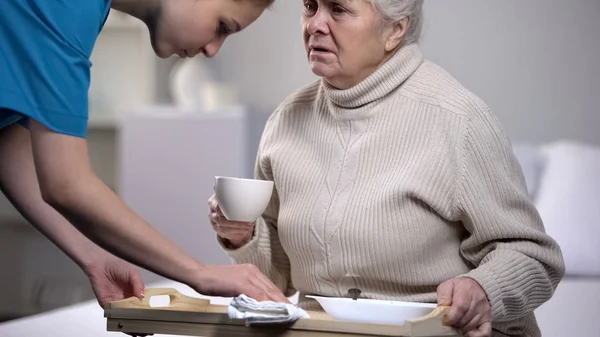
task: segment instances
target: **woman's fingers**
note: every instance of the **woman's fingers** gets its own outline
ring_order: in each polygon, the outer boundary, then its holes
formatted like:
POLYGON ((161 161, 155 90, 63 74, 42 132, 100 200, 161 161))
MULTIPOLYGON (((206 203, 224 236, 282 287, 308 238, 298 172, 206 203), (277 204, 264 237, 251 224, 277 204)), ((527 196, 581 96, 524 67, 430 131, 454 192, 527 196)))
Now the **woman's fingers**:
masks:
POLYGON ((253 228, 253 224, 249 223, 241 222, 237 222, 225 220, 223 216, 219 216, 217 213, 213 212, 209 216, 211 224, 213 228, 221 237, 226 238, 233 238, 241 236, 246 236, 253 228))
POLYGON ((219 215, 215 212, 210 212, 209 215, 209 219, 212 225, 220 223, 219 222, 219 215))
POLYGON ((455 327, 460 328, 462 327, 461 322, 469 322, 473 315, 469 311, 472 301, 472 295, 467 291, 465 291, 465 287, 461 284, 461 280, 451 280, 439 287, 440 296, 442 296, 450 298, 451 307, 446 319, 446 323, 455 327))
POLYGON ((219 216, 224 218, 224 215, 222 211, 219 206, 215 196, 214 195, 210 197, 208 201, 209 208, 209 212, 210 214, 214 213, 219 216))
POLYGON ((242 238, 244 238, 250 236, 250 231, 248 230, 224 230, 220 229, 216 232, 224 238, 236 240, 242 238))
POLYGON ((481 323, 482 319, 481 314, 478 313, 469 320, 471 321, 465 322, 466 323, 460 325, 463 332, 466 333, 476 330, 481 323))
POLYGON ((443 305, 450 306, 450 310, 445 318, 444 323, 453 326, 464 333, 465 336, 478 337, 489 337, 491 333, 491 323, 488 325, 491 320, 491 309, 485 293, 479 284, 475 281, 469 278, 457 278, 442 283, 438 288, 438 304, 443 305))
POLYGON ((223 230, 235 230, 248 231, 254 226, 250 223, 242 222, 236 222, 225 220, 221 217, 215 216, 214 218, 214 222, 217 226, 223 230))
POLYGON ((492 332, 492 326, 491 322, 488 321, 481 324, 476 330, 472 330, 466 333, 464 337, 490 337, 492 332))
POLYGON ((214 195, 208 199, 209 211, 209 220, 213 229, 222 238, 232 240, 247 237, 249 232, 253 231, 254 227, 253 223, 231 221, 227 220, 222 212, 214 195))
POLYGON ((217 211, 211 209, 209 216, 210 221, 214 224, 218 224, 222 227, 228 227, 241 228, 246 227, 247 229, 250 225, 249 223, 232 221, 227 220, 223 214, 217 211))
POLYGON ((479 322, 478 321, 473 323, 473 321, 478 315, 477 307, 479 303, 475 300, 473 295, 470 291, 466 291, 459 293, 462 296, 457 300, 462 303, 465 310, 462 316, 457 321, 455 325, 456 327, 460 328, 463 332, 467 332, 477 327, 479 322), (472 329, 467 329, 467 325, 470 323, 475 325, 470 328, 472 329))
POLYGON ((218 205, 217 201, 214 194, 208 199, 208 203, 210 212, 213 212, 217 211, 218 205))

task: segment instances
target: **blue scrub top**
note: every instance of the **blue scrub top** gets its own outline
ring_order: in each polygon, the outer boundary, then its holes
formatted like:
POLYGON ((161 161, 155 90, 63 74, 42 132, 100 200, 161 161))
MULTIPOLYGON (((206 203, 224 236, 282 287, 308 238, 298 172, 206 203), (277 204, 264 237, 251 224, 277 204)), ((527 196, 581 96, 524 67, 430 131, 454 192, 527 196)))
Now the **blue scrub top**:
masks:
POLYGON ((85 138, 87 133, 88 111, 88 91, 90 83, 90 56, 99 34, 109 13, 111 0, 0 0, 0 129, 17 122, 26 127, 30 117, 58 133, 85 138))

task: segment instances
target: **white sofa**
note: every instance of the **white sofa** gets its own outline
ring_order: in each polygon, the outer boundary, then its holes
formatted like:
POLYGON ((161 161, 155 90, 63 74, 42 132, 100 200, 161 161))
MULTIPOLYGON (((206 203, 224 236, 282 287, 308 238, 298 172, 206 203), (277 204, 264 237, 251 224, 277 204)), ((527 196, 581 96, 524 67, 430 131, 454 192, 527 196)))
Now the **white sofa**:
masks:
POLYGON ((523 169, 530 194, 544 222, 546 232, 558 242, 562 250, 566 267, 566 274, 552 298, 535 312, 542 331, 542 337, 600 337, 600 320, 597 316, 600 299, 600 256, 597 241, 600 237, 600 180, 598 176, 600 172, 600 147, 590 145, 568 140, 561 140, 538 146, 519 144, 514 147, 515 153, 523 169))
MULTIPOLYGON (((588 248, 594 246, 600 224, 600 207, 594 206, 600 199, 600 180, 595 176, 600 170, 600 149, 572 142, 556 142, 542 147, 523 145, 515 145, 515 152, 524 172, 532 199, 534 200, 546 225, 546 230, 560 242, 567 266, 567 274, 559 286, 552 299, 543 305, 535 312, 544 337, 600 337, 600 319, 596 317, 600 300, 600 264, 597 255, 588 248)), ((102 311, 93 300, 60 309, 0 324, 0 337, 26 337, 33 336, 58 337, 79 336, 84 335, 89 337, 112 336, 106 330, 102 311)), ((173 282, 166 281, 150 284, 151 287, 173 287, 190 296, 199 296, 186 286, 173 282)), ((229 299, 215 298, 216 303, 225 304, 229 299)), ((204 240, 212 240, 212 235, 205 235, 204 240)))

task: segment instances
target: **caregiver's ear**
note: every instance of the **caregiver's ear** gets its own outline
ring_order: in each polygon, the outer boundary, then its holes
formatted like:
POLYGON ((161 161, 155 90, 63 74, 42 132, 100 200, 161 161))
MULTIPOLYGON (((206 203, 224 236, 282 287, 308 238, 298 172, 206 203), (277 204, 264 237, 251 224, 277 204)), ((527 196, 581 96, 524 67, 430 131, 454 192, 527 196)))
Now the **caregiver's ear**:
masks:
POLYGON ((386 52, 392 51, 402 44, 403 40, 404 40, 410 24, 410 17, 407 17, 399 21, 392 25, 391 29, 388 32, 389 35, 386 42, 385 47, 386 52))

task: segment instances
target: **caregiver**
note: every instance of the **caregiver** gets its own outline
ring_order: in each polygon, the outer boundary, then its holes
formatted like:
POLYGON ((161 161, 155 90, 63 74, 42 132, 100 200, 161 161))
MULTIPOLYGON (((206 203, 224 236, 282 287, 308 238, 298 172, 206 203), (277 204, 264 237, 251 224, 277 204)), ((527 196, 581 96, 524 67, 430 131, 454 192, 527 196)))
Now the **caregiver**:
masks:
POLYGON ((142 20, 149 28, 153 49, 160 58, 176 54, 184 58, 202 54, 209 57, 214 56, 228 36, 245 28, 259 17, 273 0, 67 0, 59 1, 37 0, 0 0, 0 186, 3 192, 26 219, 53 242, 86 272, 100 304, 130 296, 142 296, 144 285, 137 269, 121 258, 168 278, 187 284, 199 293, 220 296, 234 296, 243 293, 260 300, 286 300, 280 290, 253 265, 218 266, 203 264, 186 254, 143 220, 97 177, 90 165, 86 139, 88 116, 88 90, 90 83, 90 55, 111 7, 142 20))

